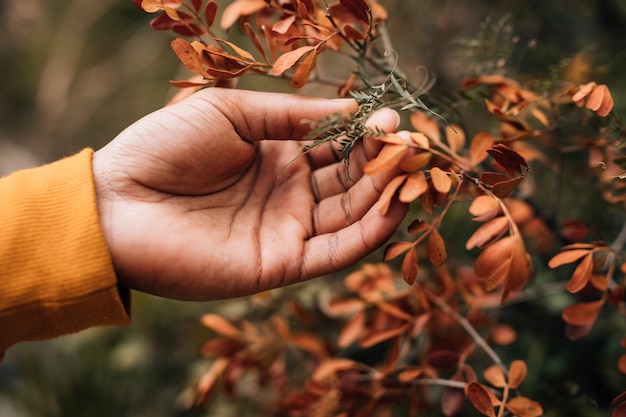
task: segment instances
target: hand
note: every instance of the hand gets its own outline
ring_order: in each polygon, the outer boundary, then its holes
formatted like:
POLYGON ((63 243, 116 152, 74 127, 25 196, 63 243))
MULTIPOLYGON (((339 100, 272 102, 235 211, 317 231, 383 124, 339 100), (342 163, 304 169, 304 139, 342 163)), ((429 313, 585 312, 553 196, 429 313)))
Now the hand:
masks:
MULTIPOLYGON (((180 102, 152 113, 127 128, 116 139, 94 154, 93 165, 98 205, 103 230, 121 286, 171 298, 201 300, 235 297, 295 283, 347 267, 377 248, 391 235, 406 213, 407 207, 397 202, 386 216, 381 216, 374 204, 394 173, 371 177, 362 176, 362 166, 380 151, 383 144, 369 137, 353 149, 348 174, 343 161, 338 160, 336 146, 323 146, 305 155, 300 154, 301 140, 310 127, 302 120, 316 120, 333 113, 355 111, 357 105, 351 100, 332 100, 308 98, 292 95, 212 88, 203 90, 180 102)), ((389 109, 376 112, 367 123, 388 131, 396 130, 398 114, 389 109)))

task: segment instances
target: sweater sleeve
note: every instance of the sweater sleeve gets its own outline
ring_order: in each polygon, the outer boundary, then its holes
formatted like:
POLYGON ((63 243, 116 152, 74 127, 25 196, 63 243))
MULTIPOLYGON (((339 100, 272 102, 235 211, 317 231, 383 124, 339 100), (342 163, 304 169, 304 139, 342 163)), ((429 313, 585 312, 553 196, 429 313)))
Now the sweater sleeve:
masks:
POLYGON ((125 325, 129 323, 129 291, 118 289, 115 273, 99 222, 91 162, 93 150, 87 149, 77 154, 45 166, 16 172, 0 180, 0 362, 7 347, 21 341, 47 339, 98 325, 125 325))

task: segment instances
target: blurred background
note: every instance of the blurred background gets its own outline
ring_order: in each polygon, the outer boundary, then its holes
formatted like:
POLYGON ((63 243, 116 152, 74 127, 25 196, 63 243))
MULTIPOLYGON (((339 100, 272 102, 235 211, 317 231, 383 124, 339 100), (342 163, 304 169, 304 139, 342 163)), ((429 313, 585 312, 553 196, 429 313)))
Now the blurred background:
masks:
MULTIPOLYGON (((131 0, 0 0, 0 175, 54 160, 87 147, 100 148, 136 119, 162 106, 174 93, 167 80, 182 78, 180 65, 169 47, 171 33, 158 33, 149 28, 150 16, 137 9, 131 0)), ((24 343, 10 349, 0 369, 0 417, 80 416, 181 416, 204 415, 201 411, 185 412, 185 392, 206 365, 198 356, 199 345, 210 335, 198 322, 204 312, 218 310, 233 318, 247 313, 253 300, 243 299, 212 303, 184 303, 135 294, 133 305, 133 324, 128 328, 101 328, 41 343, 24 343)), ((623 75, 626 64, 626 2, 619 0, 404 0, 380 0, 389 9, 389 30, 402 69, 409 74, 424 65, 437 79, 432 92, 455 91, 470 65, 458 39, 476 37, 486 19, 510 22, 522 48, 517 65, 521 80, 544 76, 563 59, 585 52, 589 76, 608 85, 616 99, 616 112, 626 114, 626 79, 623 75)), ((571 403, 572 415, 596 415, 598 398, 588 396, 571 403)), ((576 399, 581 381, 562 380, 554 391, 576 399)), ((591 340, 585 349, 598 355, 616 355, 607 344, 591 340)), ((543 352, 560 348, 537 339, 526 347, 543 352)), ((571 366, 572 357, 562 354, 557 362, 549 365, 563 370, 571 366)), ((588 384, 614 385, 625 381, 604 381, 616 377, 600 375, 588 384)), ((238 415, 225 405, 222 410, 211 409, 205 415, 238 415)), ((252 77, 239 85, 247 88, 261 88, 252 77)), ((623 328, 623 324, 607 323, 607 333, 623 328)))

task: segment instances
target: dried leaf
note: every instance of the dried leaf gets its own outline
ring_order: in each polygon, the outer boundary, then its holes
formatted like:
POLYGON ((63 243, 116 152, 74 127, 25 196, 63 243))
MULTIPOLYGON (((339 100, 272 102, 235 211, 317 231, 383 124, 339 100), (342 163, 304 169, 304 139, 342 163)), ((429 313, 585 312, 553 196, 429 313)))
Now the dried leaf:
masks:
POLYGON ((411 222, 407 228, 407 232, 412 234, 422 232, 429 229, 429 223, 423 220, 419 219, 415 219, 415 220, 411 222))
POLYGON ((202 315, 201 322, 204 326, 221 335, 224 336, 236 338, 241 336, 241 332, 224 318, 216 314, 210 313, 202 315))
POLYGON ((253 14, 261 10, 267 6, 266 0, 236 0, 228 5, 223 11, 220 24, 222 29, 228 29, 241 17, 253 14))
POLYGON ((272 31, 282 34, 285 34, 290 28, 296 20, 296 15, 292 15, 288 17, 275 23, 272 27, 272 31))
POLYGON ((258 36, 252 27, 249 22, 244 22, 244 29, 246 33, 251 40, 257 51, 259 51, 265 62, 269 61, 268 60, 267 56, 258 36))
POLYGON ((302 88, 307 82, 312 71, 315 67, 317 62, 317 54, 320 49, 316 49, 309 54, 298 67, 292 78, 290 84, 292 88, 297 89, 302 88))
POLYGON ((420 196, 428 191, 428 183, 426 179, 425 175, 423 171, 420 171, 410 174, 409 174, 403 186, 399 195, 399 200, 406 203, 409 203, 419 198, 420 196))
POLYGON ((386 262, 395 258, 407 251, 407 250, 413 246, 413 242, 393 242, 386 247, 384 252, 383 259, 386 262))
POLYGON ((515 239, 515 243, 512 252, 510 265, 506 283, 502 295, 502 302, 504 303, 511 292, 515 292, 521 290, 530 273, 531 259, 526 251, 522 237, 517 236, 515 239))
POLYGON ((431 177, 433 185, 438 192, 445 194, 449 192, 452 185, 452 181, 446 172, 441 169, 437 167, 433 167, 430 172, 431 177))
POLYGON ((521 417, 539 417, 543 415, 543 409, 539 403, 526 397, 520 397, 511 398, 506 404, 506 408, 512 413, 516 416, 521 417))
MULTIPOLYGON (((447 387, 444 391, 441 398, 442 413, 447 417, 452 417, 458 415, 463 408, 465 401, 465 394, 463 389, 447 387)), ((455 373, 451 379, 452 381, 463 382, 462 372, 460 370, 455 373)))
POLYGON ((494 184, 492 188, 492 192, 496 197, 503 198, 507 197, 522 181, 524 178, 524 176, 518 176, 518 177, 504 181, 494 184))
POLYGON ((528 169, 528 165, 524 158, 515 151, 504 144, 495 144, 492 148, 487 151, 502 167, 506 169, 509 174, 512 175, 516 172, 523 173, 525 172, 522 168, 528 169))
POLYGON ((480 226, 470 237, 466 243, 466 249, 470 250, 476 247, 480 248, 484 248, 498 239, 509 229, 509 222, 508 218, 504 216, 500 216, 480 226))
POLYGON ((576 268, 573 273, 566 287, 569 292, 575 293, 581 290, 586 286, 590 279, 593 271, 593 253, 589 251, 588 253, 576 268))
POLYGON ((599 115, 603 117, 609 114, 613 107, 614 103, 612 96, 606 85, 597 85, 589 95, 585 106, 592 111, 596 111, 599 115))
POLYGON ((430 143, 427 136, 425 134, 418 132, 410 132, 409 135, 411 139, 412 142, 416 144, 419 148, 426 150, 430 149, 430 143))
POLYGON ((569 250, 563 251, 556 255, 548 262, 548 266, 553 269, 566 264, 572 263, 589 254, 589 250, 583 249, 578 249, 574 250, 569 250))
POLYGON ((410 327, 407 323, 397 328, 386 330, 376 330, 370 329, 370 331, 361 338, 359 342, 360 346, 364 348, 368 348, 383 342, 400 336, 404 334, 410 327))
POLYGON ((434 142, 439 144, 441 135, 439 127, 436 121, 429 117, 423 112, 413 112, 410 116, 410 121, 412 126, 419 132, 424 134, 434 142))
POLYGON ((394 168, 402 159, 408 151, 407 145, 386 144, 375 159, 371 160, 364 166, 363 171, 366 175, 374 176, 394 168))
POLYGON ((413 285, 417 277, 418 273, 418 262, 416 249, 412 246, 408 251, 403 260, 402 265, 402 271, 403 277, 405 281, 408 285, 413 285))
POLYGON ((448 143, 451 149, 455 152, 457 152, 464 147, 466 139, 464 131, 460 127, 460 126, 448 124, 445 128, 445 136, 448 143))
POLYGON ((340 4, 341 4, 353 15, 366 26, 369 21, 369 6, 365 0, 340 0, 340 4))
POLYGON ((339 348, 346 348, 354 343, 363 332, 365 328, 366 318, 366 314, 365 310, 361 310, 350 319, 344 326, 338 338, 337 344, 339 348))
POLYGON ((508 325, 500 324, 493 327, 491 333, 491 337, 495 344, 502 346, 507 346, 515 342, 517 338, 517 333, 514 328, 508 325))
POLYGON ((408 157, 401 161, 400 166, 401 170, 408 172, 414 172, 426 166, 430 161, 433 155, 429 152, 421 152, 414 155, 408 157))
POLYGON ((321 381, 325 380, 337 372, 342 371, 354 369, 361 369, 363 366, 349 359, 337 358, 330 358, 320 364, 316 369, 311 378, 312 380, 317 381, 321 381))
POLYGON ((621 402, 615 407, 612 413, 612 417, 626 417, 626 402, 621 402))
POLYGON ((473 139, 470 145, 470 161, 472 166, 475 166, 481 163, 488 155, 487 150, 491 148, 495 141, 494 137, 488 132, 479 132, 473 139))
POLYGON ((506 377, 503 370, 497 365, 493 365, 484 370, 483 375, 486 381, 494 387, 499 388, 504 388, 507 384, 506 377))
POLYGON ((387 185, 381 194, 379 198, 377 203, 377 207, 381 215, 385 216, 388 211, 394 196, 405 180, 408 175, 400 175, 391 180, 387 185))
POLYGON ((534 108, 533 108, 531 112, 534 117, 545 127, 549 127, 550 123, 546 115, 543 111, 536 107, 534 108))
POLYGON ((176 38, 171 43, 172 48, 175 53, 188 70, 203 75, 207 78, 210 78, 204 69, 202 59, 194 47, 187 41, 181 38, 176 38))
POLYGON ((475 382, 470 382, 466 387, 466 393, 476 410, 485 415, 489 417, 497 417, 489 395, 486 388, 479 383, 475 382))
POLYGON ((601 300, 590 302, 584 302, 578 303, 565 307, 562 314, 563 321, 573 325, 580 326, 594 323, 598 316, 601 309, 605 302, 602 298, 601 300))
POLYGON ((220 376, 224 373, 230 362, 228 358, 222 358, 218 358, 212 363, 210 367, 199 379, 196 385, 197 404, 201 404, 205 402, 207 397, 208 397, 220 376))
POLYGON ((490 186, 492 186, 500 182, 504 182, 510 179, 505 175, 500 173, 490 172, 482 172, 480 175, 480 181, 484 184, 490 186))
POLYGON ((429 259, 433 265, 437 268, 441 266, 445 261, 447 257, 447 254, 444 240, 437 229, 433 228, 431 231, 431 234, 428 241, 428 253, 429 259))
POLYGON ((281 55, 274 63, 271 72, 274 75, 280 75, 287 70, 293 67, 305 54, 310 53, 317 47, 313 46, 303 46, 291 51, 287 52, 281 55))
POLYGON ((226 45, 234 50, 236 54, 237 54, 244 59, 249 61, 252 62, 256 62, 256 61, 252 54, 233 43, 229 41, 217 38, 213 39, 221 44, 226 45))
POLYGON ((500 206, 498 201, 492 197, 487 195, 482 195, 475 198, 468 209, 469 213, 475 216, 473 220, 482 222, 487 221, 491 219, 500 214, 501 210, 500 206))
POLYGON ((513 360, 509 368, 509 376, 508 374, 509 387, 512 389, 517 389, 525 379, 527 374, 527 366, 525 362, 521 360, 513 360))

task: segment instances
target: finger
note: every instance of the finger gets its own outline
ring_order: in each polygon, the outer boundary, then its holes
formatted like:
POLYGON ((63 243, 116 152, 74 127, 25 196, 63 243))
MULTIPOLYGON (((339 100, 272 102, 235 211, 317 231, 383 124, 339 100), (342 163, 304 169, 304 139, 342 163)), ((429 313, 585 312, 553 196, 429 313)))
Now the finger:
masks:
MULTIPOLYGON (((365 137, 363 140, 356 144, 350 156, 349 163, 345 164, 342 162, 324 166, 314 171, 312 175, 312 186, 316 194, 317 201, 321 201, 329 196, 336 195, 345 191, 358 180, 363 176, 363 168, 367 162, 376 157, 383 145, 383 143, 371 137, 365 137)), ((400 119, 398 113, 386 107, 375 112, 367 121, 366 126, 372 129, 378 129, 387 132, 393 132, 397 129, 400 119)), ((316 166, 322 165, 322 161, 313 159, 316 155, 311 157, 316 166)), ((330 152, 327 148, 320 157, 321 158, 330 152)))
POLYGON ((351 99, 327 99, 301 96, 293 94, 270 93, 216 88, 202 90, 196 94, 197 99, 208 101, 221 112, 230 122, 242 139, 252 142, 263 140, 300 140, 310 131, 310 122, 321 119, 335 113, 348 114, 357 110, 357 103, 351 99))
POLYGON ((306 242, 300 276, 302 280, 312 278, 345 268, 355 263, 382 245, 394 232, 408 211, 408 205, 395 200, 386 216, 381 216, 376 207, 372 207, 360 220, 335 232, 318 235, 306 242))

